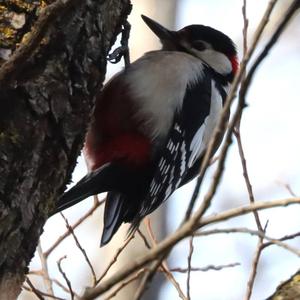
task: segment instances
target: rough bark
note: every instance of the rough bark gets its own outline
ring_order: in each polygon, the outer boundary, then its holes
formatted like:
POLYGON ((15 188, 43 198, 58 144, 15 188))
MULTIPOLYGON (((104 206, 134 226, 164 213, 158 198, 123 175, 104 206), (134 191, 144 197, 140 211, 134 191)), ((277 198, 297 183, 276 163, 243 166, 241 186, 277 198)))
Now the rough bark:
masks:
POLYGON ((0 76, 0 241, 0 291, 1 299, 13 299, 17 297, 29 263, 33 255, 45 221, 53 208, 57 198, 63 191, 70 178, 83 142, 85 132, 93 106, 96 91, 100 88, 105 75, 107 54, 130 10, 129 0, 68 0, 49 3, 57 10, 45 12, 45 1, 3 0, 0 5, 0 76), (30 48, 11 65, 7 65, 12 56, 28 42, 30 48), (37 36, 36 40, 31 44, 33 34, 37 36), (40 19, 44 12, 44 23, 40 19))
POLYGON ((277 287, 275 292, 273 295, 266 299, 267 300, 293 300, 300 299, 300 270, 299 270, 294 274, 287 280, 283 282, 277 287))

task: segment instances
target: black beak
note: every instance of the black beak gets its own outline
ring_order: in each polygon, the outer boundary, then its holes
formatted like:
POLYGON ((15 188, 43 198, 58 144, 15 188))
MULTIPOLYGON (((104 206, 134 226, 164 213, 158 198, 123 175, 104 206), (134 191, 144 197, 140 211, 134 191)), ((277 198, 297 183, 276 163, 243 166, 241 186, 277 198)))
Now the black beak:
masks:
POLYGON ((155 34, 157 36, 158 36, 161 41, 169 41, 174 43, 174 32, 167 29, 155 21, 144 15, 141 15, 141 16, 143 20, 147 25, 155 34))

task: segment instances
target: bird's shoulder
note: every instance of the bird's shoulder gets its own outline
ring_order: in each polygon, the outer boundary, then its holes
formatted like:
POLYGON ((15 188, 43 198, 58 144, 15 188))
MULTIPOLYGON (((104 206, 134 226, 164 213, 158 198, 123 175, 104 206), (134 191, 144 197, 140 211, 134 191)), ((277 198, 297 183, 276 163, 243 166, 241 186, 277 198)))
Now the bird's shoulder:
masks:
POLYGON ((176 51, 168 51, 161 50, 155 51, 148 52, 131 64, 125 72, 129 81, 131 80, 135 82, 143 80, 143 78, 148 81, 157 82, 163 82, 168 88, 168 83, 172 83, 177 84, 197 81, 202 76, 205 65, 201 60, 187 53, 176 51))

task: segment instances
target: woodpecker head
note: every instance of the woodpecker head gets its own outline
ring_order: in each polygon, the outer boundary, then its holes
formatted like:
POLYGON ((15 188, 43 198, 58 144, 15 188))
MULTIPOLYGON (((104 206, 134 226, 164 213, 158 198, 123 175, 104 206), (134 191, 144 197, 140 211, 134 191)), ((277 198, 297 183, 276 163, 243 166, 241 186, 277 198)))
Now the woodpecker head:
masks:
POLYGON ((230 38, 221 32, 210 27, 202 25, 190 25, 185 27, 178 31, 172 31, 167 29, 153 20, 143 15, 142 16, 143 20, 148 26, 159 38, 163 46, 162 50, 177 51, 182 51, 190 54, 202 60, 207 65, 213 69, 214 71, 223 76, 229 76, 231 81, 238 69, 238 63, 237 52, 234 44, 230 38))

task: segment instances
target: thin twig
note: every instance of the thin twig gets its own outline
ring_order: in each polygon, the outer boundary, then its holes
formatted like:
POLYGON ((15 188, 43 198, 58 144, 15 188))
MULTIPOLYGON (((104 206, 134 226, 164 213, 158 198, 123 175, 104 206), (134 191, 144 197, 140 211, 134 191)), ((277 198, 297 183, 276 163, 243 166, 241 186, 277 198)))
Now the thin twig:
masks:
POLYGON ((180 267, 170 269, 171 272, 186 273, 190 270, 192 272, 198 271, 203 272, 211 271, 211 270, 215 271, 219 271, 223 269, 228 268, 239 266, 240 266, 240 263, 230 263, 232 264, 216 265, 210 265, 203 267, 198 267, 200 268, 195 267, 185 268, 178 268, 180 267))
MULTIPOLYGON (((29 286, 30 288, 28 290, 34 293, 38 298, 38 299, 42 300, 44 299, 42 294, 43 294, 42 292, 35 288, 31 281, 30 281, 29 277, 26 277, 26 282, 29 286)), ((25 289, 27 288, 25 287, 24 287, 25 289)))
POLYGON ((124 243, 121 247, 117 249, 114 255, 114 256, 106 268, 103 272, 101 276, 96 281, 96 285, 106 276, 108 272, 111 268, 117 261, 119 256, 127 246, 134 237, 134 234, 132 234, 126 239, 124 243))
POLYGON ((197 232, 196 231, 195 236, 205 236, 214 234, 243 233, 257 236, 269 241, 269 243, 262 244, 264 248, 271 245, 276 245, 285 249, 298 256, 300 256, 300 250, 299 250, 284 243, 282 241, 288 240, 300 236, 300 233, 296 233, 291 235, 288 235, 278 239, 272 238, 266 235, 264 231, 253 230, 246 228, 228 228, 224 229, 216 229, 208 230, 197 232))
MULTIPOLYGON (((68 293, 69 293, 69 289, 58 280, 59 279, 53 278, 49 278, 50 281, 55 284, 63 290, 68 293)), ((42 270, 32 270, 34 271, 30 271, 29 270, 28 275, 33 275, 43 277, 44 275, 42 270)), ((78 294, 73 291, 75 296, 78 298, 80 298, 78 294)))
POLYGON ((53 295, 54 295, 53 289, 48 270, 48 266, 47 259, 43 252, 41 245, 41 241, 39 240, 38 246, 37 248, 41 263, 42 271, 42 275, 46 289, 47 293, 53 295))
MULTIPOLYGON (((275 239, 278 242, 280 242, 293 239, 299 237, 300 237, 300 232, 298 232, 296 233, 284 236, 278 239, 275 239)), ((265 242, 262 246, 264 248, 266 248, 267 247, 275 244, 276 246, 276 243, 274 243, 274 239, 271 239, 269 242, 265 242)))
MULTIPOLYGON (((240 127, 242 115, 241 113, 235 127, 234 133, 236 137, 238 145, 238 149, 241 162, 243 171, 243 174, 245 181, 249 197, 249 201, 254 204, 255 200, 253 190, 248 171, 245 155, 240 132, 240 127)), ((248 47, 247 42, 247 34, 248 24, 249 22, 247 18, 247 1, 243 0, 243 5, 242 9, 243 21, 244 24, 243 29, 243 54, 246 55, 248 47)), ((258 230, 262 231, 263 229, 262 225, 261 224, 258 213, 254 211, 254 215, 256 223, 258 230)), ((245 83, 246 77, 246 71, 245 71, 241 85, 242 87, 245 83)), ((243 102, 245 103, 245 99, 243 102)))
POLYGON ((132 282, 138 279, 142 273, 143 274, 145 271, 145 269, 141 269, 133 276, 132 276, 128 279, 122 282, 119 287, 103 300, 108 300, 114 298, 118 293, 121 290, 126 286, 132 282))
MULTIPOLYGON (((35 288, 35 291, 39 293, 39 296, 34 292, 31 286, 29 287, 28 287, 24 285, 23 284, 22 289, 23 289, 27 291, 32 292, 40 299, 45 300, 44 296, 45 297, 52 298, 52 299, 59 300, 67 300, 64 298, 59 297, 49 294, 48 294, 39 290, 35 288), (40 295, 43 298, 39 298, 40 295)), ((27 283, 29 284, 28 281, 27 283)))
MULTIPOLYGON (((172 273, 170 271, 166 261, 165 260, 161 260, 161 263, 160 268, 166 277, 170 282, 176 289, 180 298, 184 300, 188 299, 187 298, 184 293, 180 285, 176 280, 172 273)), ((145 218, 146 227, 152 243, 152 246, 155 247, 157 246, 157 239, 156 239, 151 225, 151 221, 149 217, 145 218)))
POLYGON ((293 190, 289 184, 281 181, 276 181, 285 188, 289 193, 292 197, 297 197, 297 195, 293 190))
MULTIPOLYGON (((237 121, 236 126, 234 130, 234 134, 237 141, 239 154, 242 167, 243 171, 243 175, 245 182, 249 198, 250 203, 254 203, 255 201, 253 190, 249 175, 243 146, 241 137, 240 128, 242 116, 242 111, 237 121)), ((246 295, 245 300, 249 300, 251 296, 253 290, 255 278, 257 273, 257 269, 259 261, 261 255, 263 240, 263 236, 259 236, 255 254, 252 262, 252 266, 247 284, 246 295)), ((247 1, 243 0, 242 14, 244 26, 243 27, 243 55, 246 55, 248 46, 247 43, 247 31, 248 27, 247 10, 247 1)), ((259 216, 258 211, 253 212, 258 232, 263 230, 259 216)), ((241 87, 245 82, 246 76, 246 72, 245 72, 241 83, 241 87)))
POLYGON ((247 0, 243 0, 242 12, 243 20, 243 54, 244 56, 247 52, 248 48, 248 29, 249 21, 247 17, 247 0))
MULTIPOLYGON (((239 124, 235 129, 234 133, 237 141, 239 153, 243 171, 243 175, 246 185, 250 203, 254 203, 255 201, 253 190, 248 171, 246 158, 245 157, 244 151, 241 138, 240 129, 239 124)), ((254 211, 253 213, 255 218, 255 220, 258 230, 263 230, 263 228, 260 221, 258 213, 254 211)))
MULTIPOLYGON (((240 131, 240 127, 242 114, 241 112, 235 126, 234 133, 236 137, 238 145, 238 149, 242 166, 243 172, 243 174, 245 181, 249 197, 250 202, 253 203, 255 202, 254 195, 247 167, 247 163, 245 157, 240 131)), ((243 0, 243 5, 242 9, 243 21, 244 24, 243 29, 243 55, 246 56, 247 51, 248 47, 247 42, 247 36, 248 22, 249 22, 247 18, 247 1, 243 0)), ((262 226, 257 213, 258 212, 254 212, 254 215, 258 230, 262 230, 262 226)), ((246 75, 246 70, 243 75, 241 86, 245 85, 246 75)), ((245 99, 243 99, 243 103, 245 103, 245 99)), ((241 99, 241 94, 240 97, 241 99)))
POLYGON ((28 275, 31 275, 42 276, 40 277, 44 276, 43 270, 30 270, 28 273, 28 275))
POLYGON ((134 296, 133 300, 140 300, 143 294, 147 288, 154 275, 156 271, 159 267, 164 257, 162 256, 156 260, 153 261, 150 267, 148 267, 145 273, 137 290, 134 296))
POLYGON ((252 262, 251 270, 250 273, 249 278, 247 282, 246 294, 244 298, 245 300, 249 300, 252 294, 254 285, 255 277, 256 277, 259 260, 261 256, 262 252, 262 248, 263 242, 262 238, 259 238, 254 256, 252 262))
POLYGON ((255 210, 254 215, 257 216, 256 222, 258 222, 257 225, 259 231, 264 233, 259 237, 257 244, 256 250, 252 261, 252 265, 249 277, 247 284, 246 294, 244 299, 246 300, 250 300, 253 291, 255 279, 257 274, 257 270, 259 262, 262 252, 263 248, 262 247, 266 230, 267 226, 267 222, 265 228, 262 230, 260 230, 260 222, 259 217, 257 212, 255 210))
POLYGON ((146 237, 140 229, 138 227, 137 231, 139 235, 143 241, 146 247, 146 248, 151 249, 151 247, 146 237))
POLYGON ((85 250, 81 245, 73 229, 70 225, 67 219, 64 215, 65 214, 61 213, 60 214, 64 220, 66 224, 67 229, 69 230, 76 244, 76 245, 80 251, 83 255, 86 262, 89 267, 92 274, 94 286, 95 286, 97 282, 96 275, 95 271, 89 259, 85 250))
POLYGON ((187 261, 188 262, 187 283, 187 299, 189 300, 191 299, 190 294, 190 284, 191 272, 192 268, 191 265, 192 261, 192 257, 194 249, 193 242, 194 236, 191 236, 189 240, 189 253, 187 261))
MULTIPOLYGON (((93 207, 91 208, 80 218, 72 225, 71 226, 73 230, 83 223, 83 222, 95 212, 95 210, 105 202, 105 198, 100 201, 96 202, 95 201, 93 207)), ((68 230, 66 230, 66 232, 60 236, 48 250, 44 252, 45 257, 48 258, 48 257, 59 244, 64 241, 66 237, 67 237, 72 233, 68 230)))
MULTIPOLYGON (((67 287, 58 280, 54 278, 52 279, 51 279, 53 283, 54 283, 64 291, 68 293, 69 293, 69 291, 68 287, 67 287)), ((73 289, 73 291, 75 298, 76 300, 76 298, 80 298, 80 297, 73 289)))
POLYGON ((60 258, 57 262, 58 267, 59 271, 62 275, 69 289, 69 290, 71 297, 72 300, 74 299, 74 293, 72 288, 71 283, 66 274, 63 270, 61 266, 61 264, 62 260, 66 258, 66 256, 64 256, 60 258))
POLYGON ((197 217, 197 212, 186 222, 177 229, 174 233, 170 235, 157 245, 157 246, 141 257, 130 263, 121 270, 114 274, 108 279, 95 288, 86 290, 82 298, 83 299, 93 299, 102 294, 137 270, 143 267, 158 257, 163 253, 169 252, 172 247, 180 241, 191 234, 195 227, 199 228, 207 225, 212 224, 236 217, 251 213, 255 210, 262 210, 277 207, 281 207, 294 204, 300 204, 300 198, 289 198, 287 199, 274 200, 266 202, 257 202, 254 204, 250 204, 246 206, 234 208, 211 216, 205 217, 200 220, 197 217))
POLYGON ((166 263, 164 262, 162 262, 161 267, 162 270, 164 274, 165 274, 167 278, 173 285, 176 289, 180 298, 184 300, 187 300, 187 298, 183 292, 181 287, 180 285, 173 275, 170 271, 166 263))

